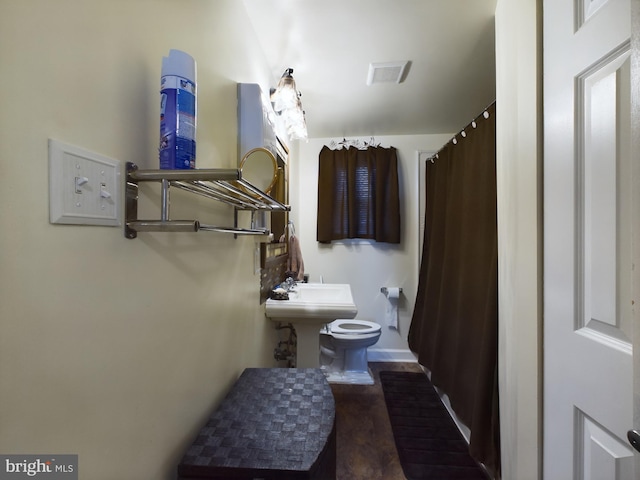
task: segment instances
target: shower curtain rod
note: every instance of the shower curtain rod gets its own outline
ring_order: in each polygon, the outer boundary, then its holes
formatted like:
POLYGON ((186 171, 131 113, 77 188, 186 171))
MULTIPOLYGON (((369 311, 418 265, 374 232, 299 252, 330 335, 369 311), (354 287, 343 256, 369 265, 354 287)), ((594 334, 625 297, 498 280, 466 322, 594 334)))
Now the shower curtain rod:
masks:
POLYGON ((464 138, 467 136, 466 131, 469 127, 476 128, 476 121, 482 117, 485 119, 489 118, 488 110, 495 105, 496 101, 494 100, 481 111, 483 112, 478 115, 468 124, 461 130, 456 134, 438 150, 439 151, 427 159, 429 161, 432 163, 439 158, 439 154, 444 148, 444 147, 450 143, 457 145, 458 141, 457 138, 459 135, 464 138))

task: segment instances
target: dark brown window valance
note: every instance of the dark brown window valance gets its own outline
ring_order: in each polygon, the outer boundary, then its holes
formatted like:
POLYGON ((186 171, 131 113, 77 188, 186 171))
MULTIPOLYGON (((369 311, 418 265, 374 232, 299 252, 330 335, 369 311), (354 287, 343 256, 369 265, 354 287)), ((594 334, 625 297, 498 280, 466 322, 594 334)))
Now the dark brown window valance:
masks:
POLYGON ((400 211, 397 154, 395 147, 368 147, 365 151, 352 147, 339 150, 332 150, 325 145, 319 154, 317 242, 328 243, 334 240, 360 238, 389 243, 400 243, 400 211))

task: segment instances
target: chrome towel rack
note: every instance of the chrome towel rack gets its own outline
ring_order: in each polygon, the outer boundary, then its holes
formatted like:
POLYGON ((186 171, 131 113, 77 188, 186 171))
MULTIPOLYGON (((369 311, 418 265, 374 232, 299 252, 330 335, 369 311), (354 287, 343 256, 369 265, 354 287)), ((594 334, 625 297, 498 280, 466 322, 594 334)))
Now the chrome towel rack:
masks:
POLYGON ((290 207, 277 201, 247 181, 242 179, 242 171, 237 169, 152 170, 140 170, 133 162, 126 163, 125 214, 125 237, 131 239, 136 238, 138 232, 185 232, 210 231, 248 235, 266 235, 271 232, 266 228, 238 228, 238 210, 263 211, 290 211, 290 207), (230 227, 203 224, 196 220, 171 220, 169 212, 170 206, 170 192, 171 186, 221 202, 234 207, 234 225, 230 227), (160 219, 137 219, 139 193, 138 182, 161 182, 161 204, 160 219))

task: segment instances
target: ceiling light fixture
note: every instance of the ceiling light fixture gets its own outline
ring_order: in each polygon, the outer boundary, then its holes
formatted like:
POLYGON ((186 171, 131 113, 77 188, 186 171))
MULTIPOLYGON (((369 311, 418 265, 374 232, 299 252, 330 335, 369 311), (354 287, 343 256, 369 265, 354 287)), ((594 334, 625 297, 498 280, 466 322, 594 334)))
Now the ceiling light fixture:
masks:
POLYGON ((401 83, 404 79, 409 61, 397 61, 395 62, 373 63, 369 65, 368 75, 366 84, 370 86, 374 84, 383 83, 401 83))
POLYGON ((295 81, 293 78, 293 69, 287 68, 282 76, 276 88, 272 90, 271 99, 274 110, 283 120, 285 126, 290 139, 307 139, 307 132, 305 118, 305 113, 300 99, 301 93, 297 90, 295 81))

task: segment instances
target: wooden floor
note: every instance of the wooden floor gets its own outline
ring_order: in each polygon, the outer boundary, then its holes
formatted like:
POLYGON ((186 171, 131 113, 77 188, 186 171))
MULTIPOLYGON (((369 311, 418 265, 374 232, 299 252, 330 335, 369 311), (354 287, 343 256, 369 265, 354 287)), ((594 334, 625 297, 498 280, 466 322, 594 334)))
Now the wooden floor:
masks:
POLYGON ((417 363, 369 363, 375 380, 374 386, 331 384, 336 406, 337 444, 337 480, 405 480, 398 458, 378 373, 385 370, 422 371, 417 363))

